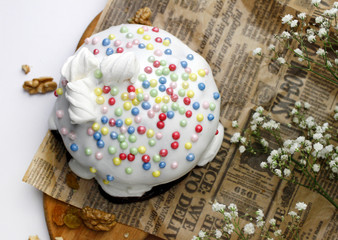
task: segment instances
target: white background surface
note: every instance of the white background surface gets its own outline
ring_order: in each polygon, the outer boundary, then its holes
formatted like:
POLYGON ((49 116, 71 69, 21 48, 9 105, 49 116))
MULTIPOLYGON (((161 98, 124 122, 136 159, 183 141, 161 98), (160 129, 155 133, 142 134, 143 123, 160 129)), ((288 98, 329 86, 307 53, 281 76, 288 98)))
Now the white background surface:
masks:
POLYGON ((47 240, 49 237, 43 211, 42 193, 22 181, 23 176, 48 129, 48 118, 55 100, 53 93, 42 95, 30 95, 22 89, 22 85, 25 80, 30 80, 35 77, 46 76, 52 76, 58 83, 60 69, 67 57, 73 54, 81 35, 91 21, 105 6, 107 0, 60 0, 56 1, 44 0, 0 0, 0 79, 1 83, 0 94, 0 127, 1 131, 0 150, 1 157, 0 178, 0 233, 1 239, 24 240, 30 235, 38 234, 41 240, 47 240), (21 64, 27 64, 31 66, 31 71, 27 76, 21 71, 21 64))

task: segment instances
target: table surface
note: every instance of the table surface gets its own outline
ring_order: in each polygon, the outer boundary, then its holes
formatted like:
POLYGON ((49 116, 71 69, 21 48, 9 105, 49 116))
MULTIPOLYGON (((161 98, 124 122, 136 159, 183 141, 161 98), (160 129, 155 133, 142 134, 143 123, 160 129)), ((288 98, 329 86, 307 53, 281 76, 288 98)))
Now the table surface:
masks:
POLYGON ((0 79, 3 85, 0 96, 1 110, 1 141, 0 145, 2 168, 0 176, 1 212, 0 224, 1 228, 1 239, 28 239, 29 235, 38 235, 41 240, 49 239, 48 233, 44 217, 42 198, 42 193, 31 186, 22 182, 22 178, 42 140, 48 128, 48 120, 55 98, 53 93, 42 95, 30 95, 22 89, 23 82, 39 76, 51 76, 58 82, 60 75, 60 69, 65 60, 73 53, 82 34, 91 21, 105 6, 107 0, 61 0, 57 1, 35 0, 0 0, 0 45, 4 47, 0 55, 0 79), (27 64, 31 66, 31 72, 26 76, 21 69, 21 64, 27 64))

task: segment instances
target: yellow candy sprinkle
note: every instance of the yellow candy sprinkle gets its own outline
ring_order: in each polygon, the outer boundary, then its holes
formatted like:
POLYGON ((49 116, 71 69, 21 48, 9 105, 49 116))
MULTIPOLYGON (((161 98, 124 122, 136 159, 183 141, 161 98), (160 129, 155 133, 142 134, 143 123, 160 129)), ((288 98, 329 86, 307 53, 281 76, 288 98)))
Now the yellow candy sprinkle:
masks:
POLYGON ((96 103, 101 105, 105 102, 105 98, 102 96, 98 96, 96 99, 96 103))
POLYGON ((151 39, 150 35, 144 35, 143 38, 145 40, 150 40, 151 39))
POLYGON ((137 88, 135 91, 136 96, 138 93, 143 93, 143 89, 141 88, 137 88))
POLYGON ((125 124, 129 126, 130 125, 132 124, 132 119, 130 118, 126 118, 125 120, 125 124))
POLYGON ((101 132, 103 135, 107 135, 109 133, 109 129, 107 127, 103 127, 101 128, 101 132))
POLYGON ((57 95, 62 95, 63 93, 63 89, 62 88, 58 88, 56 91, 57 95))
POLYGON ((199 71, 198 69, 198 74, 199 76, 204 77, 206 74, 205 70, 201 69, 199 71))
POLYGON ((97 171, 95 168, 91 167, 89 169, 90 172, 94 173, 98 172, 97 171))
POLYGON ((92 124, 92 128, 94 131, 98 131, 100 128, 100 127, 99 123, 96 122, 92 124))
POLYGON ((153 50, 154 48, 154 46, 153 45, 149 43, 149 44, 146 45, 146 49, 149 50, 153 50))
POLYGON ((125 92, 121 94, 121 99, 124 101, 128 100, 129 97, 127 92, 125 92))
POLYGON ((160 102, 161 104, 162 98, 159 96, 155 98, 155 102, 159 104, 160 102))
POLYGON ((155 87, 156 87, 158 82, 157 81, 156 79, 151 79, 150 82, 150 86, 154 88, 155 87))
POLYGON ((144 33, 144 29, 143 28, 139 28, 137 31, 138 34, 143 34, 144 33))
POLYGON ((196 119, 198 119, 196 120, 200 122, 203 121, 204 117, 203 114, 197 114, 196 119))
POLYGON ((170 45, 170 41, 167 39, 163 41, 163 45, 168 46, 170 45))
POLYGON ((138 152, 142 154, 144 154, 146 151, 146 147, 142 146, 138 147, 138 152))
POLYGON ((189 79, 192 81, 196 81, 197 79, 197 75, 194 73, 190 73, 189 75, 189 79))
POLYGON ((113 161, 114 165, 118 166, 119 165, 121 164, 121 159, 119 157, 115 157, 114 159, 113 157, 113 161))
POLYGON ((132 106, 131 102, 125 102, 123 105, 124 109, 126 110, 130 110, 132 106))
POLYGON ((102 95, 102 89, 98 87, 94 89, 94 92, 96 96, 98 96, 102 95))
POLYGON ((186 142, 188 143, 185 143, 185 148, 189 150, 190 149, 192 148, 192 144, 190 142, 186 142))
POLYGON ((103 179, 103 183, 105 184, 109 184, 109 181, 105 179, 103 179))
POLYGON ((113 34, 111 34, 107 37, 111 40, 115 39, 115 35, 113 34))
POLYGON ((156 171, 155 171, 152 173, 153 177, 159 177, 160 175, 160 171, 158 170, 156 171))
POLYGON ((188 89, 189 87, 189 83, 188 82, 184 82, 183 81, 182 86, 184 89, 188 89))
POLYGON ((167 95, 166 95, 162 97, 163 102, 165 103, 169 103, 170 99, 171 98, 167 95))
POLYGON ((132 100, 132 104, 135 106, 139 105, 140 103, 136 98, 132 100))
POLYGON ((189 98, 193 98, 194 96, 194 91, 190 90, 187 91, 187 95, 189 98))
POLYGON ((152 129, 148 129, 146 134, 148 138, 150 138, 154 136, 154 131, 152 129))

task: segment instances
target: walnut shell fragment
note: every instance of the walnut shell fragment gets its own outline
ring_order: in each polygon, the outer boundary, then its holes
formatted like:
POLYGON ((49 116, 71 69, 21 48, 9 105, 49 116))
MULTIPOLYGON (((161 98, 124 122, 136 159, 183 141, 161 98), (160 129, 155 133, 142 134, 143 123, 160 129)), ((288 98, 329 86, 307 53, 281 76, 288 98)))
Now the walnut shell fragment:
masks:
POLYGON ((93 209, 89 207, 84 207, 86 208, 83 208, 81 213, 81 217, 85 225, 90 229, 97 231, 108 231, 112 229, 116 224, 116 219, 114 214, 110 214, 102 211, 101 210, 93 209))
POLYGON ((151 9, 147 7, 146 7, 139 9, 135 14, 133 18, 129 19, 128 20, 129 23, 136 24, 141 24, 151 26, 152 24, 150 20, 150 19, 152 15, 151 9))
POLYGON ((33 80, 29 81, 25 81, 23 85, 24 90, 25 90, 30 94, 44 93, 56 90, 57 86, 57 82, 53 82, 53 78, 51 77, 41 77, 39 78, 34 78, 33 80))

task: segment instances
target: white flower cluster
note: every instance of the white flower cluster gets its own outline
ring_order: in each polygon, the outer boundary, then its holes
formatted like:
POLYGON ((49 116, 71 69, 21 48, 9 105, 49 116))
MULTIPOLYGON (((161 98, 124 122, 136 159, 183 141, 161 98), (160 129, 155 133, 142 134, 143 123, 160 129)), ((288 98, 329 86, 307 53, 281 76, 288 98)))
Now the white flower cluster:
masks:
MULTIPOLYGON (((274 237, 282 236, 283 233, 281 229, 278 229, 276 223, 276 219, 273 218, 268 221, 268 224, 266 224, 263 210, 259 209, 255 212, 256 218, 256 224, 252 223, 252 218, 249 223, 246 223, 242 229, 240 226, 243 226, 240 222, 241 219, 238 215, 238 209, 236 204, 230 203, 228 207, 215 201, 212 206, 212 210, 215 212, 218 212, 222 214, 222 219, 224 220, 223 225, 221 229, 216 229, 210 232, 208 232, 201 230, 199 231, 198 236, 193 236, 192 240, 200 240, 219 239, 223 238, 230 239, 232 234, 235 232, 238 235, 239 239, 247 239, 253 236, 256 232, 256 228, 258 228, 262 231, 260 236, 265 236, 264 240, 265 239, 274 239, 273 236, 270 236, 270 229, 272 229, 274 237)), ((294 229, 298 229, 297 224, 299 224, 300 217, 302 212, 307 208, 307 204, 303 202, 297 202, 295 208, 299 212, 291 211, 287 214, 292 218, 292 226, 294 229)), ((246 213, 245 215, 247 216, 250 214, 246 213)), ((282 218, 284 222, 284 215, 282 218)))

